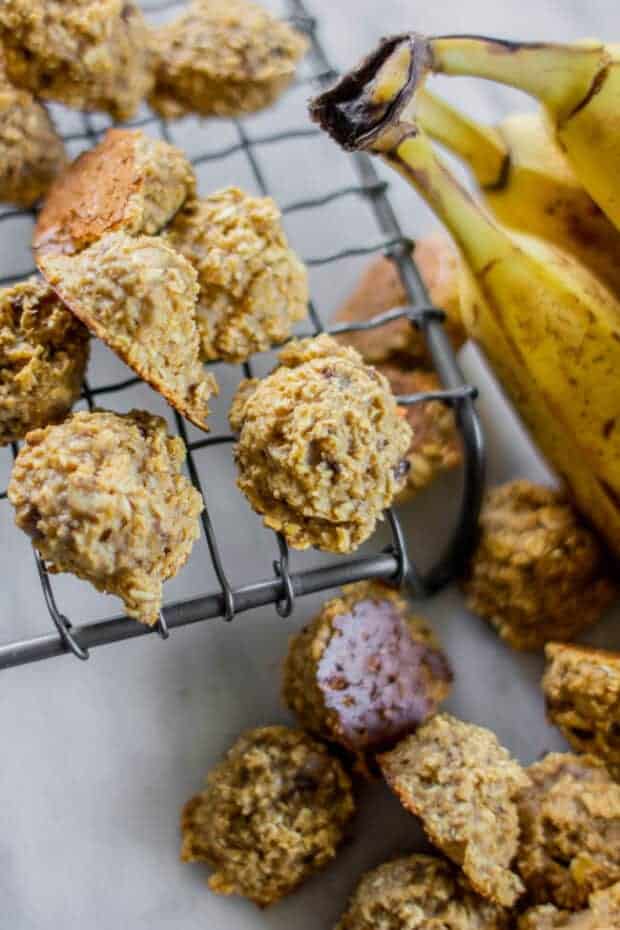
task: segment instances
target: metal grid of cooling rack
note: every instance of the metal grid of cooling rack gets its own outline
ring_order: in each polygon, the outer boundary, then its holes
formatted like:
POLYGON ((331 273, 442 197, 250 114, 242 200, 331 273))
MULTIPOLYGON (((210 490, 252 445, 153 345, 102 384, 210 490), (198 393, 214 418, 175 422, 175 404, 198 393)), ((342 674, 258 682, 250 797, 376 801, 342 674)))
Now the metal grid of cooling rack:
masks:
MULTIPOLYGON (((202 483, 192 454, 199 449, 234 442, 233 434, 219 433, 190 442, 183 418, 175 412, 176 427, 188 450, 187 465, 190 479, 206 501, 201 524, 220 589, 199 597, 166 605, 154 630, 122 616, 77 625, 59 611, 50 577, 42 559, 34 552, 45 601, 56 632, 40 637, 0 645, 0 669, 69 653, 86 660, 92 647, 157 632, 165 640, 173 628, 212 618, 231 620, 238 613, 273 603, 283 618, 291 614, 297 597, 365 579, 380 578, 409 587, 416 596, 429 596, 444 587, 459 572, 475 538, 484 478, 483 438, 474 403, 477 391, 465 382, 442 324, 443 312, 432 305, 411 255, 412 243, 403 235, 381 180, 370 158, 361 153, 352 154, 360 184, 341 187, 316 198, 291 203, 283 212, 317 209, 343 197, 368 198, 384 240, 307 261, 308 265, 327 265, 355 256, 384 253, 396 263, 409 301, 408 306, 390 311, 366 323, 333 326, 326 330, 331 333, 377 328, 394 319, 405 318, 422 330, 444 389, 399 397, 399 403, 406 405, 437 398, 453 407, 464 446, 463 485, 457 524, 450 542, 436 564, 422 575, 411 562, 400 521, 391 509, 386 515, 392 541, 383 551, 353 558, 337 557, 331 565, 292 572, 289 566, 289 551, 283 536, 277 535, 279 558, 273 563, 274 577, 236 588, 230 583, 210 517, 208 496, 202 483)), ((193 165, 243 152, 261 193, 269 194, 262 165, 263 151, 272 145, 295 138, 318 135, 319 130, 312 128, 250 136, 242 120, 234 120, 238 141, 224 149, 204 153, 192 159, 193 165)), ((305 82, 320 86, 336 76, 317 37, 316 23, 309 15, 302 0, 286 0, 292 22, 309 35, 312 75, 305 82)), ((136 377, 92 387, 86 380, 82 396, 91 410, 108 395, 124 391, 140 381, 136 377)), ((65 136, 65 141, 97 143, 105 130, 98 130, 89 114, 82 115, 83 132, 65 136)), ((152 115, 126 125, 158 128, 163 138, 170 140, 169 127, 159 117, 152 115)), ((313 302, 309 306, 310 336, 325 331, 313 302)), ((148 5, 149 13, 180 5, 184 0, 164 0, 148 5)), ((0 279, 3 287, 32 273, 32 269, 0 279)), ((0 224, 30 212, 14 210, 0 214, 0 224)), ((245 376, 252 377, 252 361, 243 364, 245 376)), ((18 453, 17 444, 12 444, 13 457, 18 453)))

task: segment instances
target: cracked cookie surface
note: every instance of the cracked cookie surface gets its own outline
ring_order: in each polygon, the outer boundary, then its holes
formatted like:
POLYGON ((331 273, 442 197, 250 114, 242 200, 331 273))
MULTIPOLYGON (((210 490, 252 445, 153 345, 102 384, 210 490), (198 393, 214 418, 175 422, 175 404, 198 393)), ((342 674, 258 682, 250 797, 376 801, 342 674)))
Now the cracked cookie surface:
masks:
POLYGON ((530 909, 522 915, 517 925, 517 930, 613 930, 620 925, 620 882, 607 889, 590 895, 587 909, 576 912, 559 910, 552 905, 545 905, 530 909))

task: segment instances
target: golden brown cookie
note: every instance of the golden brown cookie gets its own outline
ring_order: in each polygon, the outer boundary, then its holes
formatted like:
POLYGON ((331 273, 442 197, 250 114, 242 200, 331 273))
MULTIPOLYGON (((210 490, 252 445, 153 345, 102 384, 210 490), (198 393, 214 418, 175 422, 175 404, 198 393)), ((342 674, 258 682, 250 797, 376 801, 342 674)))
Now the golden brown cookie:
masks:
POLYGON ((195 177, 191 164, 179 149, 165 142, 152 139, 139 130, 108 130, 102 142, 76 159, 51 188, 40 213, 33 238, 33 248, 41 255, 52 253, 68 254, 80 251, 110 232, 123 231, 131 235, 155 235, 166 225, 195 190, 195 177))
POLYGON ((92 583, 98 590, 122 597, 128 615, 151 626, 159 620, 163 581, 177 574, 188 557, 199 530, 198 517, 203 507, 201 497, 180 471, 186 452, 181 438, 167 436, 165 420, 138 410, 125 415, 102 411, 76 413, 61 424, 30 432, 16 459, 8 492, 18 526, 28 534, 52 572, 70 572, 92 583))
POLYGON ((417 732, 401 741, 394 750, 379 756, 379 762, 387 782, 400 799, 406 809, 420 817, 424 828, 432 842, 461 867, 472 886, 480 895, 504 906, 512 906, 524 891, 523 884, 510 867, 517 853, 519 834, 516 795, 529 781, 521 767, 499 743, 492 731, 459 720, 447 714, 439 714, 419 728, 417 732))
POLYGON ((552 905, 546 905, 529 909, 520 919, 517 925, 517 930, 617 930, 620 926, 620 882, 609 888, 590 895, 587 909, 574 912, 559 910, 552 905))
POLYGON ((618 591, 601 545, 591 531, 582 523, 572 506, 561 492, 524 480, 515 480, 491 490, 484 503, 480 519, 480 539, 463 584, 469 609, 491 623, 503 639, 516 649, 530 650, 541 649, 548 640, 569 640, 598 620, 603 612, 617 597, 618 591))
POLYGON ((289 338, 293 324, 306 316, 309 296, 306 268, 289 245, 281 225, 280 211, 270 197, 251 197, 233 186, 204 198, 190 200, 177 215, 164 235, 171 246, 186 257, 197 271, 200 290, 197 309, 197 320, 201 337, 202 357, 207 360, 220 359, 231 362, 245 361, 252 353, 263 351, 289 338))
POLYGON ((281 726, 271 726, 248 731, 239 738, 220 763, 209 773, 205 790, 185 804, 182 817, 182 861, 205 862, 214 870, 208 886, 216 893, 243 895, 262 908, 275 903, 334 858, 354 811, 351 781, 338 760, 330 755, 324 746, 301 731, 281 726))

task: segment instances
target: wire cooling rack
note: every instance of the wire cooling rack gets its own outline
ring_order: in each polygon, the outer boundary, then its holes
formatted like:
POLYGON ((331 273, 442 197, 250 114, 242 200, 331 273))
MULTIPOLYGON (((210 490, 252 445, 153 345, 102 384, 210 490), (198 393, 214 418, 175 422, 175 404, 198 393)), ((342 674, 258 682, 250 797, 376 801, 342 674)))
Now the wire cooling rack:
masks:
MULTIPOLYGON (((333 326, 325 330, 313 301, 309 306, 310 335, 378 328, 395 319, 404 318, 423 331, 443 390, 398 397, 404 406, 437 398, 453 407, 463 441, 464 455, 462 493, 456 527, 450 541, 434 567, 422 574, 411 561, 402 527, 393 509, 385 513, 392 540, 384 550, 351 558, 336 556, 331 564, 293 572, 290 567, 288 546, 281 535, 277 535, 279 557, 273 564, 273 577, 243 586, 232 586, 209 512, 209 499, 193 455, 198 450, 235 442, 234 434, 218 433, 192 441, 183 418, 175 412, 176 429, 187 446, 187 467, 190 479, 205 501, 201 524, 219 588, 201 596, 165 605, 158 626, 152 629, 122 616, 78 624, 59 610, 52 579, 39 555, 33 550, 44 598, 55 632, 39 637, 0 645, 0 669, 68 653, 87 660, 90 648, 155 632, 165 639, 173 628, 217 617, 230 621, 238 613, 273 603, 282 617, 290 616, 298 597, 364 579, 382 578, 407 587, 417 596, 429 596, 444 587, 459 572, 475 538, 484 477, 483 439, 475 407, 475 389, 465 382, 442 324, 444 314, 432 304, 411 255, 412 244, 403 234, 386 193, 388 185, 380 179, 369 156, 359 153, 352 155, 359 183, 327 191, 319 196, 289 204, 284 213, 320 209, 339 199, 353 197, 366 199, 372 209, 383 238, 380 242, 347 249, 308 261, 309 265, 335 265, 351 257, 383 253, 396 264, 409 302, 407 306, 390 311, 365 323, 333 326)), ((264 164, 271 146, 296 138, 315 135, 320 131, 312 127, 286 130, 260 136, 250 133, 243 119, 233 121, 238 140, 226 148, 200 153, 191 160, 195 165, 243 153, 260 192, 269 194, 264 164)), ((317 37, 316 23, 301 0, 287 0, 291 21, 310 38, 309 64, 312 72, 303 82, 318 88, 337 77, 317 37)), ((82 397, 90 409, 139 383, 137 377, 96 385, 85 382, 82 397)), ((82 131, 65 135, 65 142, 96 144, 104 133, 90 114, 82 114, 82 131)), ((171 141, 170 126, 152 113, 127 125, 157 130, 163 138, 171 141)), ((33 217, 33 211, 10 210, 0 214, 0 226, 23 217, 33 217)), ((144 6, 147 12, 158 12, 180 5, 179 0, 165 0, 144 6)), ((0 285, 6 286, 31 274, 33 269, 0 278, 0 285)), ((251 360, 241 366, 246 377, 254 375, 251 360)), ((12 444, 13 458, 18 452, 17 444, 12 444)), ((6 498, 6 490, 1 490, 0 499, 6 498)))

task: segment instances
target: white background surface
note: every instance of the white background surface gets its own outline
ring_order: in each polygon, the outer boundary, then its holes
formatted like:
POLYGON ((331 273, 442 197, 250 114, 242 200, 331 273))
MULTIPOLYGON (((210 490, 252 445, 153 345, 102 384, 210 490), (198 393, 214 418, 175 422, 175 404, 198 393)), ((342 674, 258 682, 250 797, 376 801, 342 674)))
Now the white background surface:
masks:
MULTIPOLYGON (((270 608, 241 616, 230 626, 215 621, 176 631, 166 644, 154 637, 95 650, 88 664, 68 657, 0 673, 0 930, 165 930, 256 930, 260 928, 315 930, 332 927, 358 874, 392 854, 418 848, 421 841, 415 824, 379 784, 362 787, 354 839, 331 867, 284 903, 265 913, 242 901, 215 897, 206 889, 204 868, 179 864, 178 814, 184 800, 199 789, 205 773, 243 728, 289 719, 279 700, 279 668, 289 633, 311 616, 323 598, 301 600, 293 620, 282 622, 270 608)), ((321 35, 338 67, 348 66, 385 33, 411 27, 427 32, 475 32, 533 39, 569 39, 597 34, 618 40, 617 4, 609 0, 512 0, 502 3, 455 0, 431 3, 311 0, 312 11, 324 18, 321 35)), ((545 722, 539 685, 541 658, 513 654, 478 620, 468 615, 453 591, 419 608, 434 621, 455 667, 456 683, 448 708, 459 716, 490 726, 524 763, 564 742, 545 722)), ((274 545, 235 490, 229 448, 198 456, 213 518, 220 532, 227 566, 235 583, 269 576, 274 545)), ((7 641, 50 630, 28 542, 14 530, 9 506, 0 503, 0 639, 7 641)), ((268 178, 281 204, 331 189, 351 179, 350 163, 322 138, 262 149, 268 178)), ((518 474, 545 479, 543 467, 468 348, 462 363, 481 388, 493 483, 518 474)), ((378 237, 366 207, 349 201, 320 213, 292 215, 286 225, 302 255, 320 255, 378 237)), ((508 107, 530 107, 528 99, 482 82, 452 80, 441 87, 481 118, 496 118, 508 107)), ((431 550, 455 486, 447 482, 404 516, 415 552, 431 550)), ((54 581, 61 607, 74 621, 117 613, 119 602, 94 594, 87 585, 64 577, 54 581)), ((346 294, 363 263, 351 262, 312 273, 313 290, 325 320, 346 294)), ((236 139, 230 124, 188 122, 176 128, 176 139, 192 152, 222 147, 236 139)), ((167 586, 168 601, 214 587, 203 541, 180 577, 167 586)), ((256 190, 242 154, 227 161, 211 163, 199 173, 203 193, 229 183, 256 190)), ((294 92, 279 109, 249 120, 249 130, 257 135, 287 126, 305 126, 304 92, 294 92)), ((28 267, 29 223, 21 222, 0 233, 0 274, 28 267)), ((416 236, 434 223, 413 192, 391 178, 399 216, 408 235, 416 236)), ((147 387, 109 398, 118 410, 140 405, 165 413, 165 407, 147 387)), ((97 349, 91 372, 93 383, 125 374, 109 353, 97 349)), ((587 639, 620 647, 617 609, 587 639)), ((224 386, 213 428, 223 425, 227 402, 239 372, 220 372, 224 386)), ((66 131, 80 130, 76 116, 62 117, 66 131)), ((10 459, 0 456, 0 484, 4 485, 10 459)))

